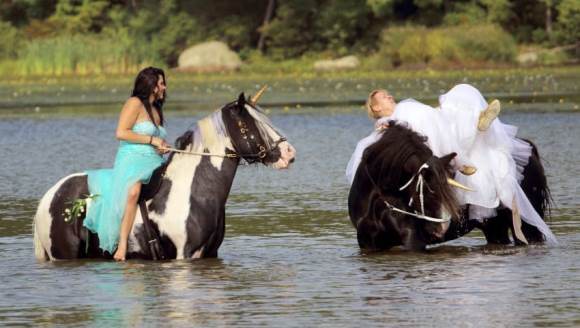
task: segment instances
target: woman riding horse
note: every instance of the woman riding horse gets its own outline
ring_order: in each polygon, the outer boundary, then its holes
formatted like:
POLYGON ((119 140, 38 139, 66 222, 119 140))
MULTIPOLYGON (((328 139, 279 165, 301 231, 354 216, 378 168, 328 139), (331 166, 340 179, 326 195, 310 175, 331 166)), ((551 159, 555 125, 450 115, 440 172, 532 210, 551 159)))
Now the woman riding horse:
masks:
POLYGON ((97 195, 84 221, 84 226, 92 232, 98 234, 101 249, 114 254, 113 258, 118 261, 124 261, 126 256, 128 237, 134 221, 137 209, 137 203, 141 190, 141 185, 148 183, 154 170, 164 163, 162 155, 164 148, 168 146, 164 140, 166 136, 162 109, 166 94, 166 82, 163 70, 151 66, 142 70, 136 78, 131 96, 125 103, 121 111, 115 136, 120 140, 120 144, 113 168, 87 171, 89 192, 93 195, 97 195))
MULTIPOLYGON (((144 126, 134 124, 134 130, 143 129, 148 136, 141 135, 146 144, 129 144, 120 146, 119 154, 125 148, 135 152, 137 156, 147 156, 158 159, 147 167, 153 170, 155 165, 162 165, 152 173, 147 170, 139 171, 156 182, 155 186, 147 186, 147 193, 154 192, 145 205, 137 209, 133 228, 129 228, 126 258, 156 259, 150 247, 149 229, 156 235, 165 259, 216 257, 225 234, 225 206, 237 168, 242 159, 250 163, 262 163, 277 169, 287 168, 294 160, 295 150, 278 131, 256 105, 258 94, 248 102, 242 93, 238 99, 198 122, 193 130, 186 131, 176 142, 176 148, 164 164, 149 143, 150 138, 155 143, 154 131, 159 131, 161 127, 149 122, 144 126), (150 225, 145 224, 144 207, 148 213, 150 225)), ((101 247, 101 236, 83 226, 84 214, 66 223, 66 211, 75 200, 84 199, 87 203, 88 218, 95 208, 95 203, 108 195, 86 198, 91 192, 98 192, 89 187, 90 179, 85 172, 64 177, 46 193, 41 200, 34 221, 35 257, 40 260, 87 258, 111 258, 112 252, 101 247)), ((111 185, 102 186, 107 191, 119 182, 108 179, 111 185)), ((133 173, 136 169, 132 167, 119 173, 133 173)), ((120 177, 121 183, 127 186, 128 178, 120 177)), ((166 145, 159 138, 158 150, 166 145)), ((103 239, 115 235, 105 233, 103 239)), ((124 163, 128 165, 139 164, 143 162, 124 163)), ((111 224, 119 224, 119 218, 111 224)), ((119 203, 109 203, 118 207, 119 203)), ((127 157, 133 154, 122 153, 127 157)))

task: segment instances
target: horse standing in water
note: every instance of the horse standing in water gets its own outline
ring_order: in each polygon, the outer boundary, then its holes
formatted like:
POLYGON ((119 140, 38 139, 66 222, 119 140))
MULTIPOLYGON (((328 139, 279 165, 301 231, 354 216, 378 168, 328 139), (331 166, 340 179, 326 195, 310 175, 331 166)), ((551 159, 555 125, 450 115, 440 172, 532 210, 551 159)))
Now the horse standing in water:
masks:
MULTIPOLYGON (((510 244, 509 230, 514 233, 511 210, 503 208, 497 208, 497 216, 480 221, 467 218, 469 212, 468 208, 461 208, 457 205, 451 185, 462 187, 449 178, 454 175, 450 162, 456 154, 454 152, 438 159, 425 144, 426 139, 405 126, 390 122, 379 140, 365 150, 351 187, 348 200, 349 216, 357 231, 357 237, 360 248, 369 251, 380 251, 401 245, 407 249, 418 250, 425 249, 427 245, 439 243, 458 238, 477 228, 482 230, 488 243, 510 244)), ((549 191, 541 162, 536 147, 528 141, 533 148, 532 155, 523 173, 524 177, 520 184, 536 210, 542 217, 549 206, 549 191)), ((523 221, 521 229, 529 242, 544 242, 544 235, 535 227, 523 221)))
MULTIPOLYGON (((255 104, 256 97, 248 102, 242 93, 237 101, 230 103, 197 123, 197 128, 186 132, 175 141, 178 151, 171 154, 165 164, 156 170, 151 181, 158 180, 157 186, 151 187, 143 186, 143 193, 155 193, 146 204, 153 229, 159 237, 160 245, 167 258, 174 259, 216 257, 225 233, 225 206, 237 168, 242 158, 249 163, 259 162, 277 169, 287 168, 294 160, 295 150, 277 130, 255 104)), ((89 193, 86 174, 80 173, 67 176, 54 185, 41 199, 34 221, 34 235, 35 255, 38 260, 89 258, 112 258, 111 254, 100 249, 98 237, 83 226, 84 214, 69 223, 65 222, 65 210, 73 200, 86 197, 89 193)), ((130 234, 127 258, 153 259, 145 234, 141 210, 138 209, 134 225, 130 234)), ((90 211, 90 199, 87 199, 87 211, 90 211)))

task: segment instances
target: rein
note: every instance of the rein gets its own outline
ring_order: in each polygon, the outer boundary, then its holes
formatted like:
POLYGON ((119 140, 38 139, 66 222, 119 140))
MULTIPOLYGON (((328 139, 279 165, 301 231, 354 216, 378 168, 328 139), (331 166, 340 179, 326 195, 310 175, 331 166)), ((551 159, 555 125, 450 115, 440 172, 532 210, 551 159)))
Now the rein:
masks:
POLYGON ((268 151, 263 145, 258 148, 260 149, 258 153, 243 154, 231 153, 226 153, 222 154, 216 153, 197 152, 191 151, 181 150, 173 148, 161 148, 161 150, 165 150, 171 152, 199 156, 221 157, 224 158, 235 158, 256 157, 262 159, 266 157, 268 153, 273 151, 279 144, 288 140, 282 136, 278 141, 274 142, 273 146, 269 147, 268 151))
POLYGON ((191 151, 181 150, 173 148, 161 148, 161 150, 165 150, 171 152, 184 154, 200 156, 223 157, 221 158, 235 158, 240 157, 239 155, 235 153, 231 153, 227 154, 228 153, 221 154, 215 153, 195 152, 191 151))

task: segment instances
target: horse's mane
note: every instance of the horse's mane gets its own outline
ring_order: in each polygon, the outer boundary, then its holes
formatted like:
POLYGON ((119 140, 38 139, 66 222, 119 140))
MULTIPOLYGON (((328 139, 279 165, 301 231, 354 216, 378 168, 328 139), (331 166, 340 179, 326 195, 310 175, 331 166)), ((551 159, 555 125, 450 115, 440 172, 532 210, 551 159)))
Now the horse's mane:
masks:
MULTIPOLYGON (((218 138, 224 137, 228 137, 227 130, 221 116, 221 110, 218 110, 213 113, 199 120, 193 129, 189 129, 176 139, 175 144, 176 149, 184 150, 190 146, 190 148, 195 148, 199 144, 205 141, 201 134, 202 130, 200 123, 205 121, 207 122, 211 121, 213 129, 218 138)), ((209 146, 204 144, 205 147, 209 146)), ((228 106, 227 104, 224 108, 228 106)))
POLYGON ((422 164, 427 163, 429 167, 429 187, 440 199, 450 213, 457 215, 459 211, 454 193, 447 183, 447 172, 449 168, 433 154, 426 143, 427 137, 418 134, 403 124, 393 121, 389 121, 389 125, 382 133, 380 139, 366 149, 363 154, 359 169, 367 170, 367 172, 384 194, 400 195, 399 189, 416 171, 422 164))
POLYGON ((410 174, 404 171, 404 164, 413 156, 417 156, 419 161, 426 162, 432 155, 431 151, 426 145, 427 138, 418 134, 400 123, 393 121, 389 121, 388 128, 382 131, 380 139, 366 149, 363 154, 360 166, 366 166, 371 174, 375 175, 380 185, 396 187, 402 176, 407 176, 410 174))

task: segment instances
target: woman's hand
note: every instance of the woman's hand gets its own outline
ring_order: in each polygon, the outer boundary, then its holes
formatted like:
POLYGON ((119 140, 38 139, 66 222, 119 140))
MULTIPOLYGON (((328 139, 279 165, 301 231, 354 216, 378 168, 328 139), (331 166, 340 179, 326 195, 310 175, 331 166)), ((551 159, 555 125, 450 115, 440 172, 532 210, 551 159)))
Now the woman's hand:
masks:
POLYGON ((387 129, 389 127, 388 124, 389 123, 383 123, 381 124, 377 124, 375 130, 377 131, 381 131, 387 129))
POLYGON ((170 148, 170 145, 164 140, 158 137, 152 137, 151 142, 151 143, 156 149, 159 154, 164 154, 168 152, 169 151, 168 148, 170 148))

